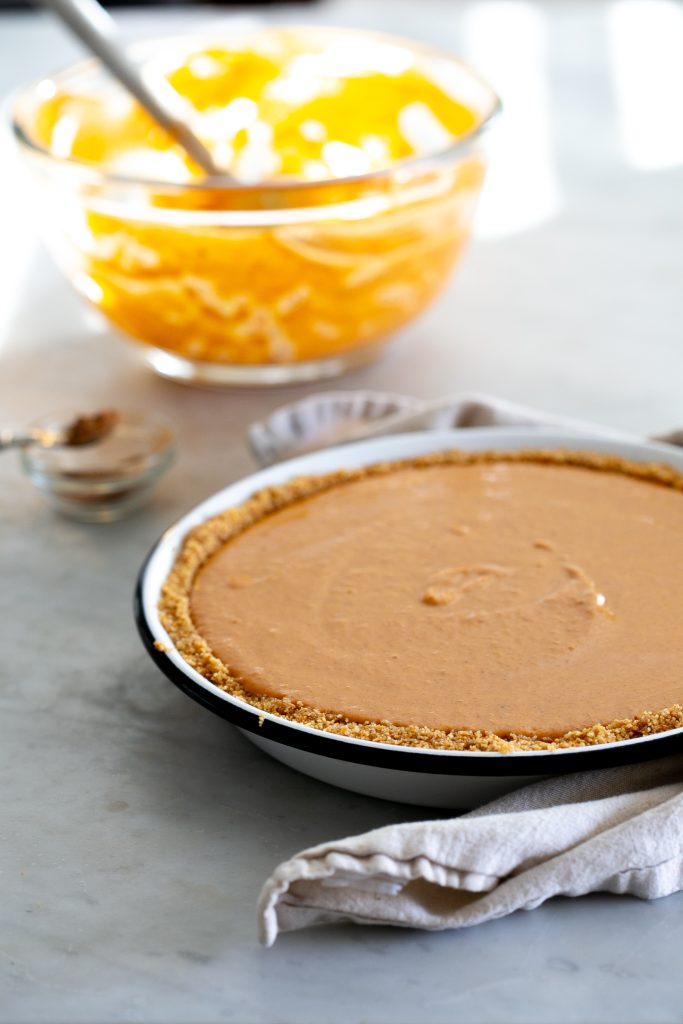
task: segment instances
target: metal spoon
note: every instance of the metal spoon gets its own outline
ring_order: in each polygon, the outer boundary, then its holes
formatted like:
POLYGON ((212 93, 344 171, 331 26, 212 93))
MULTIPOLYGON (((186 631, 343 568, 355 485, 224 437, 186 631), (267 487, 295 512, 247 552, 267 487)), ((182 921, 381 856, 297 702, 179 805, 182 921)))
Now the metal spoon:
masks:
POLYGON ((104 8, 95 0, 36 0, 43 5, 55 12, 74 34, 95 54, 114 76, 138 101, 158 124, 170 133, 191 158, 211 177, 219 176, 228 182, 234 182, 233 178, 216 165, 210 152, 194 133, 185 120, 182 99, 163 76, 157 76, 151 89, 140 69, 127 55, 121 43, 115 22, 104 8))
POLYGON ((114 410, 104 410, 96 413, 78 416, 69 422, 61 425, 57 424, 49 427, 32 427, 21 430, 0 430, 0 451, 12 448, 23 448, 33 445, 39 445, 46 448, 61 447, 78 447, 93 444, 102 440, 111 433, 119 419, 119 414, 114 410))

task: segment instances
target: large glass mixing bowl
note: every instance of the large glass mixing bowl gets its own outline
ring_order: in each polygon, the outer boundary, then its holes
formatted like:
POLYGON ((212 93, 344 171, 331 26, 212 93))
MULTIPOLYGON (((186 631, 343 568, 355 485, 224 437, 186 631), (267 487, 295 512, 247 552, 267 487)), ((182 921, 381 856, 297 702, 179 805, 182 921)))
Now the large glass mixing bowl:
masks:
MULTIPOLYGON (((358 160, 343 164, 353 147, 334 149, 341 174, 312 180, 286 173, 255 182, 204 179, 182 167, 186 181, 158 180, 159 153, 181 165, 170 140, 153 140, 150 161, 141 174, 97 160, 103 125, 123 101, 97 61, 85 61, 23 90, 13 105, 14 131, 36 183, 36 204, 47 243, 77 291, 135 342, 155 371, 173 379, 204 384, 278 384, 333 376, 373 360, 390 337, 429 303, 442 287, 466 243, 485 168, 481 137, 500 107, 495 93, 473 71, 451 56, 407 41, 360 31, 332 28, 262 29, 259 34, 296 44, 300 56, 326 57, 332 47, 378 60, 379 66, 416 67, 467 112, 461 135, 446 138, 430 152, 395 159, 380 169, 358 174, 358 160), (92 147, 74 155, 64 138, 84 133, 81 119, 91 118, 92 147), (71 107, 59 107, 63 97, 70 97, 71 107)), ((139 47, 136 54, 143 62, 163 61, 171 52, 178 68, 178 50, 196 57, 200 41, 162 39, 139 47)), ((355 104, 346 108, 346 119, 365 116, 357 92, 355 104)), ((319 129, 306 118, 306 131, 312 140, 319 129)), ((368 153, 377 149, 377 135, 369 136, 368 153)), ((159 131, 149 122, 146 139, 159 131)), ((383 72, 382 89, 392 79, 383 72)))

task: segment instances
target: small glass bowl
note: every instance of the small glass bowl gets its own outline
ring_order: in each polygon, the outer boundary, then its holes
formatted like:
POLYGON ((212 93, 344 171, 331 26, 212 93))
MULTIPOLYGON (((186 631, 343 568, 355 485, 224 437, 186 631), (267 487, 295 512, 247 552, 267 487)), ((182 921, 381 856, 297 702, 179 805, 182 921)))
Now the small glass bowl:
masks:
MULTIPOLYGON (((36 200, 46 241, 77 291, 129 337, 137 341, 147 362, 163 377, 207 385, 276 385, 332 377, 376 359, 389 337, 418 314, 438 295, 466 244, 485 169, 482 135, 501 107, 497 95, 472 70, 451 55, 410 41, 360 30, 292 27, 256 30, 255 36, 268 39, 286 32, 297 36, 304 53, 319 54, 342 40, 347 49, 378 48, 405 56, 437 81, 443 80, 474 115, 473 126, 433 155, 400 159, 379 172, 315 181, 280 178, 264 184, 239 185, 212 178, 176 185, 101 171, 96 164, 58 156, 40 141, 40 124, 47 99, 63 92, 86 93, 94 102, 113 88, 96 60, 82 62, 23 90, 13 106, 13 130, 37 184, 36 200)), ((135 48, 137 58, 158 62, 183 47, 191 54, 204 40, 161 39, 135 48)))
MULTIPOLYGON (((33 483, 44 493, 55 510, 69 518, 85 522, 112 522, 124 518, 146 502, 156 481, 171 464, 174 454, 174 435, 170 428, 164 424, 136 414, 122 413, 111 432, 99 442, 84 446, 45 447, 35 444, 21 449, 22 466, 33 483)), ((48 417, 32 425, 49 429, 74 421, 72 414, 48 417)))

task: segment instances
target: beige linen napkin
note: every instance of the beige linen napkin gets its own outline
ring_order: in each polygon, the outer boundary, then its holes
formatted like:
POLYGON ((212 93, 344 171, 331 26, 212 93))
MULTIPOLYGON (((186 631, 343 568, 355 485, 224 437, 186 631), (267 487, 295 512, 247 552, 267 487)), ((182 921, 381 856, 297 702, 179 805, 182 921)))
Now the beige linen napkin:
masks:
POLYGON ((279 933, 315 924, 339 921, 440 930, 475 925, 522 909, 531 910, 555 895, 577 896, 596 891, 625 893, 645 899, 659 898, 683 888, 683 755, 640 765, 565 776, 528 786, 461 817, 388 826, 354 837, 326 843, 302 852, 278 866, 262 890, 259 906, 260 937, 264 945, 271 945, 279 933))
MULTIPOLYGON (((400 431, 497 426, 554 427, 621 439, 640 440, 633 435, 598 425, 553 414, 478 393, 457 394, 435 403, 424 403, 413 397, 373 391, 317 393, 277 409, 263 421, 252 424, 247 435, 248 445, 260 465, 268 465, 327 444, 351 440, 359 428, 366 427, 383 431, 388 428, 395 432, 392 422, 397 415, 411 415, 415 420, 400 427, 400 431)), ((678 431, 659 439, 683 445, 683 431, 678 431)))
MULTIPOLYGON (((683 755, 643 764, 563 776, 533 784, 460 817, 397 824, 311 848, 280 864, 263 886, 258 910, 261 942, 271 946, 279 933, 321 923, 340 921, 439 930, 469 926, 500 917, 520 909, 531 910, 555 895, 577 896, 596 891, 625 893, 645 899, 659 898, 683 888, 683 755)), ((541 414, 481 396, 465 396, 454 401, 450 425, 548 424, 541 414)), ((565 420, 562 425, 582 426, 565 420)))

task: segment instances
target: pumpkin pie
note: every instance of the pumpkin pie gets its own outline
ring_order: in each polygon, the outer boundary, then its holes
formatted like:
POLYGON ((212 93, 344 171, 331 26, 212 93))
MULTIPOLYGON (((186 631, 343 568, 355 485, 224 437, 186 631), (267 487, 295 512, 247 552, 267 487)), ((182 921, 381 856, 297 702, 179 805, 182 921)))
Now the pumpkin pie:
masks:
POLYGON ((683 726, 683 477, 667 467, 632 463, 597 454, 556 451, 448 453, 290 481, 261 491, 191 531, 164 586, 160 603, 161 620, 182 656, 210 681, 263 711, 341 735, 415 747, 493 751, 547 749, 603 743, 683 726))

